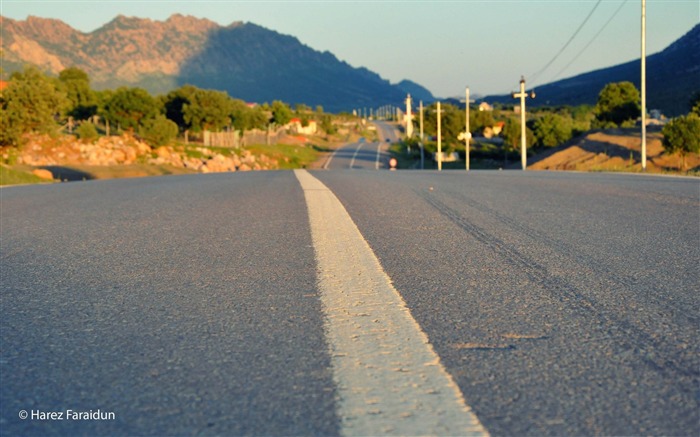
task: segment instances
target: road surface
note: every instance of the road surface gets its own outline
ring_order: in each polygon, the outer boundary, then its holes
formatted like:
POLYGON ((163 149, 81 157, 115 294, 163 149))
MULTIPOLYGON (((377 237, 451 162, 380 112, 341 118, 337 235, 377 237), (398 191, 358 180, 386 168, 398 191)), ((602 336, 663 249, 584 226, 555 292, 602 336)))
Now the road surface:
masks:
POLYGON ((375 170, 388 168, 390 159, 389 148, 390 143, 398 141, 398 134, 394 126, 386 122, 378 121, 373 123, 377 130, 379 141, 367 141, 364 137, 355 143, 351 143, 337 149, 331 154, 323 165, 323 169, 328 170, 353 169, 362 169, 375 170))
POLYGON ((635 175, 532 172, 355 171, 261 172, 97 181, 1 189, 0 434, 4 435, 424 435, 700 435, 700 343, 699 339, 700 187, 699 180, 635 175), (99 417, 75 420, 75 412, 97 412, 99 417))

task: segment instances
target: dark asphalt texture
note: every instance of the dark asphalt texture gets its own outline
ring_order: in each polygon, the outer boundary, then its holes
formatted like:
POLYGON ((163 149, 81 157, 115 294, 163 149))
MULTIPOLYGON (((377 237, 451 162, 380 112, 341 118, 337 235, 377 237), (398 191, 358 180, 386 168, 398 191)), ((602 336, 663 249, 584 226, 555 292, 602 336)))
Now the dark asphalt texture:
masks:
POLYGON ((398 172, 315 172, 346 207, 463 392, 468 403, 492 435, 518 436, 523 435, 700 435, 700 348, 698 338, 700 323, 700 180, 626 175, 525 172, 398 172))
POLYGON ((0 324, 0 431, 1 435, 334 435, 339 433, 334 401, 335 390, 322 325, 320 302, 316 291, 315 262, 303 193, 292 172, 258 172, 252 173, 87 182, 2 189, 2 318, 0 324), (93 422, 19 420, 19 410, 63 411, 67 409, 114 411, 115 422, 93 422))
MULTIPOLYGON (((323 317, 316 284, 316 267, 303 194, 293 172, 255 172, 86 182, 1 189, 0 435, 336 435, 341 431, 334 400, 336 394, 323 329, 323 317), (20 421, 19 410, 63 411, 67 409, 114 411, 114 422, 20 421)), ((480 420, 492 435, 677 435, 700 436, 700 288, 700 180, 631 175, 540 172, 439 172, 354 170, 311 172, 339 196, 480 420)))
POLYGON ((377 130, 379 142, 373 142, 367 141, 363 138, 358 142, 348 144, 338 149, 334 154, 327 168, 329 170, 355 170, 359 169, 372 170, 377 170, 377 155, 379 152, 379 164, 378 169, 388 169, 391 156, 388 151, 389 147, 389 143, 397 141, 398 137, 395 128, 388 123, 379 121, 374 123, 377 130))

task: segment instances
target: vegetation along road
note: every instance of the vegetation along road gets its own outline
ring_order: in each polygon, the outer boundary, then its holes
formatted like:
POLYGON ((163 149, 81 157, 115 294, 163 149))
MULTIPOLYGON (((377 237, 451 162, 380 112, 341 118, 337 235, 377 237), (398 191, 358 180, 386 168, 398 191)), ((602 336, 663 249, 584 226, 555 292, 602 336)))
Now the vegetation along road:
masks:
POLYGON ((426 435, 696 435, 700 434, 699 381, 699 181, 694 179, 613 174, 513 172, 279 171, 96 181, 2 189, 2 297, 0 383, 0 430, 3 435, 210 435, 426 435), (92 419, 74 420, 67 411, 93 413, 92 419))

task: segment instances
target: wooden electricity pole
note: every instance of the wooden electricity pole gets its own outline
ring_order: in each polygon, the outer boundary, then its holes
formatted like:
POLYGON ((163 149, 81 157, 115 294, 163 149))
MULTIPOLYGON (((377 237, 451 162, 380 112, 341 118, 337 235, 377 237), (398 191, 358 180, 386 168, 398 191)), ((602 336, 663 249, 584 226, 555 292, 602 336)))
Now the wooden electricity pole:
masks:
POLYGON ((646 171, 647 158, 646 149, 646 1, 642 0, 641 11, 641 155, 642 171, 646 171))
POLYGON ((441 104, 439 100, 437 103, 437 155, 438 171, 442 171, 442 157, 441 134, 441 104))
POLYGON ((465 114, 465 161, 466 171, 470 171, 470 142, 471 138, 470 125, 470 91, 469 87, 466 87, 465 114))
POLYGON ((533 90, 529 96, 525 91, 525 81, 524 77, 521 77, 520 86, 520 92, 511 94, 513 98, 520 98, 521 126, 521 156, 522 170, 526 170, 527 164, 527 155, 526 150, 527 146, 526 141, 526 122, 525 99, 528 97, 535 98, 535 94, 533 90))

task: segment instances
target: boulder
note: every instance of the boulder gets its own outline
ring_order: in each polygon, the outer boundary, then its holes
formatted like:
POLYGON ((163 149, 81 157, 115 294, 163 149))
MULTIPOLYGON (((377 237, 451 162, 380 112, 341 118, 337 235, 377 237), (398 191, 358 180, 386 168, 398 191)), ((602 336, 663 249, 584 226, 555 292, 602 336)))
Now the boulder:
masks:
POLYGON ((164 146, 163 146, 156 148, 154 151, 157 157, 161 158, 165 159, 163 160, 169 159, 171 154, 169 149, 164 146))

